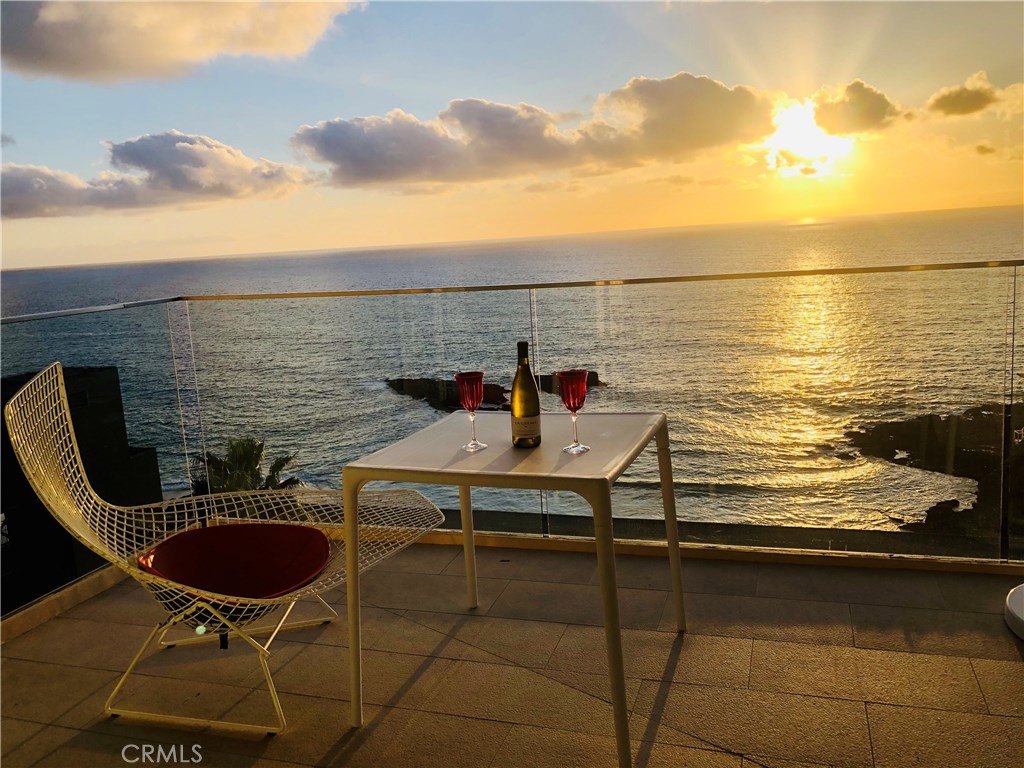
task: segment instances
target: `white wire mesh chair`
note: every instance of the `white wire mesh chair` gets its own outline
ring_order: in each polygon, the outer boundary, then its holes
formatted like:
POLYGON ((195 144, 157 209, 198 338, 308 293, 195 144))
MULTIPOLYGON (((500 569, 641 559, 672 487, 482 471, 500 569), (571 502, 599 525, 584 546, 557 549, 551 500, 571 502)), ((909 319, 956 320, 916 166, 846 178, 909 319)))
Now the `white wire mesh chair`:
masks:
MULTIPOLYGON (((60 363, 55 363, 33 378, 9 400, 4 410, 13 449, 32 488, 49 511, 73 536, 138 581, 165 609, 169 616, 155 627, 104 704, 109 715, 131 715, 184 724, 216 724, 277 734, 287 725, 268 665, 270 645, 280 630, 326 623, 338 616, 320 595, 346 581, 343 498, 341 492, 306 490, 232 492, 191 497, 140 506, 122 507, 107 503, 92 489, 85 473, 75 437, 60 363), (163 644, 169 646, 219 637, 224 648, 229 632, 241 637, 257 651, 278 721, 270 726, 153 713, 114 707, 114 701, 125 682, 156 637, 161 643, 169 630, 178 625, 211 635, 163 644), (279 595, 265 598, 223 594, 180 583, 144 570, 139 562, 156 546, 179 533, 203 527, 240 523, 271 523, 313 527, 325 534, 330 550, 325 567, 310 582, 279 595), (313 598, 330 612, 322 618, 284 624, 296 601, 313 598), (283 609, 278 621, 259 627, 250 626, 277 609, 283 609), (252 635, 270 631, 270 637, 261 645, 252 635)), ((360 573, 404 548, 444 521, 440 509, 412 489, 361 493, 358 522, 360 573)))

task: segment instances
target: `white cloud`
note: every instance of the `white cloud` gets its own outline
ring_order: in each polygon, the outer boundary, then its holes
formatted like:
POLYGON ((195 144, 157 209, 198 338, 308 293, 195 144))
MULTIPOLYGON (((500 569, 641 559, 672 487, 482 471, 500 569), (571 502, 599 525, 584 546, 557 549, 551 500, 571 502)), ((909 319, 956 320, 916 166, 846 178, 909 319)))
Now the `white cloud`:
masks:
POLYGON ((352 7, 345 3, 163 2, 4 2, 0 6, 3 62, 7 68, 27 74, 47 75, 76 80, 103 82, 178 75, 203 62, 223 55, 297 58, 307 52, 329 30, 335 17, 352 7))
POLYGON ((730 88, 714 80, 682 72, 665 79, 634 78, 623 87, 599 99, 593 117, 575 130, 558 128, 565 116, 529 104, 509 105, 478 99, 453 100, 434 120, 424 121, 397 109, 384 116, 338 118, 300 127, 292 138, 292 144, 313 159, 330 165, 333 182, 342 186, 478 181, 565 169, 590 173, 638 166, 651 161, 678 161, 690 159, 710 147, 756 140, 772 131, 770 98, 744 85, 730 88))
POLYGON ((124 209, 207 202, 258 196, 276 196, 290 193, 311 182, 313 175, 301 168, 260 159, 253 160, 238 150, 205 136, 189 135, 172 130, 161 134, 146 135, 120 143, 107 143, 114 171, 107 171, 87 182, 72 174, 38 165, 7 164, 3 165, 0 195, 3 216, 11 218, 85 214, 98 209, 124 209))

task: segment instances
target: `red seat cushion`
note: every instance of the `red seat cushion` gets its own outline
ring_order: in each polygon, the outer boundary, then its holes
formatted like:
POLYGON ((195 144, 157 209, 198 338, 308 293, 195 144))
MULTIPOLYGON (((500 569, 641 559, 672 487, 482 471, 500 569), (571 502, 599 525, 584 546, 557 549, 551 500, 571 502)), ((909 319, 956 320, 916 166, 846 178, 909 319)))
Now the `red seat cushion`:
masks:
POLYGON ((232 523, 188 530, 176 534, 160 543, 138 558, 139 565, 145 571, 194 588, 224 595, 261 599, 276 598, 311 583, 326 567, 330 553, 329 539, 318 529, 306 526, 277 523, 232 523))

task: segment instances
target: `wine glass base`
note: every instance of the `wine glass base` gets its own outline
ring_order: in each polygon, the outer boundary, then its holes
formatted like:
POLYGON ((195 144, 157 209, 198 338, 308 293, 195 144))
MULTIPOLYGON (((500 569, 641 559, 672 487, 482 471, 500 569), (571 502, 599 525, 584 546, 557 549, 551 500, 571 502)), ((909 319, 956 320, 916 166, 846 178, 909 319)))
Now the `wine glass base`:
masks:
POLYGON ((485 444, 479 441, 474 440, 469 443, 463 446, 462 445, 462 450, 468 452, 475 452, 487 448, 487 444, 485 444))
POLYGON ((584 445, 579 443, 575 443, 563 448, 562 452, 568 453, 573 455, 577 455, 585 453, 591 450, 590 446, 584 445))

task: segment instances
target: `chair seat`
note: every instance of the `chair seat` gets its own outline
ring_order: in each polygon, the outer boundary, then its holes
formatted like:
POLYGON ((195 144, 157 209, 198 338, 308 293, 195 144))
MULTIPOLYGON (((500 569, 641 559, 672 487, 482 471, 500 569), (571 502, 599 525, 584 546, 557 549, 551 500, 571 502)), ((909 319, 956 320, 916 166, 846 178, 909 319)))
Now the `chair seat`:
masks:
POLYGON ((330 546, 328 538, 321 530, 309 526, 275 523, 232 523, 182 531, 161 542, 138 558, 139 566, 147 572, 193 588, 222 595, 258 599, 269 599, 279 597, 309 584, 321 574, 330 559, 330 546))

